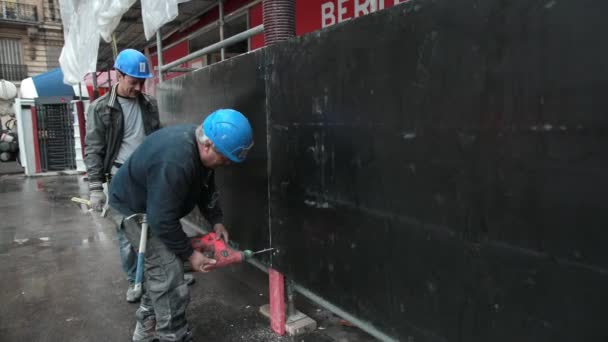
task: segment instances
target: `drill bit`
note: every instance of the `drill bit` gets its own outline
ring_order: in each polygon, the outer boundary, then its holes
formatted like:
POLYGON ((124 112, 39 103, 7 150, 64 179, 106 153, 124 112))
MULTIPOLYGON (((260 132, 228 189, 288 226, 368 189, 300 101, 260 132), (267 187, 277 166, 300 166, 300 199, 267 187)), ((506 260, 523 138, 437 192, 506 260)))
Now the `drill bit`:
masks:
POLYGON ((252 253, 253 255, 266 252, 273 250, 275 248, 268 248, 258 251, 252 253))

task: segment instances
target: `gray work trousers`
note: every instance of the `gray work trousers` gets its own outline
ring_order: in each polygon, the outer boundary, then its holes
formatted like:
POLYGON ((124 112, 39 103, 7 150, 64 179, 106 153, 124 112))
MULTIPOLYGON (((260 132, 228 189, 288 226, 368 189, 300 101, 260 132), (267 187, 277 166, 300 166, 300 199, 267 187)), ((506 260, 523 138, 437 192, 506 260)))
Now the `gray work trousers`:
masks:
MULTIPOLYGON (((191 341, 191 334, 186 318, 186 310, 190 300, 189 290, 184 278, 183 261, 169 250, 159 238, 151 234, 149 228, 144 266, 144 290, 139 307, 136 313, 136 318, 140 324, 145 325, 146 321, 156 318, 156 333, 160 342, 191 341)), ((112 209, 113 219, 122 221, 121 226, 127 238, 135 249, 139 250, 141 230, 138 219, 125 220, 124 215, 122 220, 114 214, 118 211, 112 209)))

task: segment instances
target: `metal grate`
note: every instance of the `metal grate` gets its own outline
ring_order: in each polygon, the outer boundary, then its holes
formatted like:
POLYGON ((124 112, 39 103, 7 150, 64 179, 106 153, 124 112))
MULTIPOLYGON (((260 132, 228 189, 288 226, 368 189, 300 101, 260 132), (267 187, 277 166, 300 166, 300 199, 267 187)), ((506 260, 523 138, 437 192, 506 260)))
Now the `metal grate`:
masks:
POLYGON ((27 66, 23 64, 21 56, 21 42, 17 39, 0 39, 0 78, 12 81, 20 81, 27 77, 27 66))
POLYGON ((61 20, 60 7, 57 0, 44 0, 44 6, 43 4, 44 14, 44 21, 50 22, 61 23, 61 20))
POLYGON ((21 81, 28 77, 27 72, 27 65, 7 64, 0 64, 0 79, 3 79, 11 81, 21 81))
POLYGON ((38 135, 40 153, 41 167, 42 171, 52 171, 71 170, 76 169, 75 153, 74 130, 73 126, 74 120, 71 108, 69 103, 56 103, 54 104, 36 104, 38 135))

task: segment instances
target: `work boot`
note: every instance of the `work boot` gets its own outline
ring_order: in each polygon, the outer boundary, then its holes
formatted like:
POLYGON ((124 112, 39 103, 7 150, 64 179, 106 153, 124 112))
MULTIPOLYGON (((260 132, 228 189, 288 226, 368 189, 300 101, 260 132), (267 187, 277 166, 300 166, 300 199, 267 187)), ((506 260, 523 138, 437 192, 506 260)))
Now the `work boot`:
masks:
POLYGON ((155 330, 156 326, 156 321, 154 316, 150 316, 142 322, 138 321, 137 322, 135 330, 133 334, 133 342, 150 342, 158 340, 155 330))
POLYGON ((143 293, 139 292, 138 294, 134 287, 135 284, 131 282, 129 282, 129 286, 127 291, 126 294, 126 298, 127 302, 131 303, 135 303, 140 301, 141 295, 143 293))
POLYGON ((184 273, 184 282, 189 286, 195 283, 195 280, 192 274, 190 273, 184 273))

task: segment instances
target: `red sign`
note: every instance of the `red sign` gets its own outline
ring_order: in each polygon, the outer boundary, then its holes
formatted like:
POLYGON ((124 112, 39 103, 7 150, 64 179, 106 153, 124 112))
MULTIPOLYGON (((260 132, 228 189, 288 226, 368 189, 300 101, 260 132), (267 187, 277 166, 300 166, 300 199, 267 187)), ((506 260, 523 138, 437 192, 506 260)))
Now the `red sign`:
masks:
MULTIPOLYGON (((407 2, 409 0, 296 0, 296 34, 301 35, 342 22, 384 9, 398 4, 407 2)), ((250 27, 254 27, 263 23, 262 9, 262 5, 260 4, 253 7, 250 11, 250 27)), ((252 49, 258 48, 264 46, 263 33, 253 38, 251 45, 252 49)))
POLYGON ((321 19, 320 18, 321 28, 324 28, 350 19, 355 18, 387 8, 408 1, 406 0, 331 0, 322 2, 320 11, 321 19))

